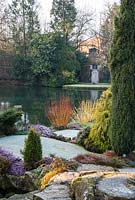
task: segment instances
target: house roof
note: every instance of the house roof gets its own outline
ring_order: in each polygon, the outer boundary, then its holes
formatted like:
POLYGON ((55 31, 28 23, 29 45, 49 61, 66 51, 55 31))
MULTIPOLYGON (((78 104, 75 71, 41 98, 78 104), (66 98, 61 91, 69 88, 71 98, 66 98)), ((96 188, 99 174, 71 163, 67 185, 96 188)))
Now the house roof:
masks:
POLYGON ((84 53, 89 53, 89 49, 94 48, 99 49, 100 51, 101 47, 101 37, 97 36, 93 37, 87 39, 83 41, 79 44, 79 50, 84 53))

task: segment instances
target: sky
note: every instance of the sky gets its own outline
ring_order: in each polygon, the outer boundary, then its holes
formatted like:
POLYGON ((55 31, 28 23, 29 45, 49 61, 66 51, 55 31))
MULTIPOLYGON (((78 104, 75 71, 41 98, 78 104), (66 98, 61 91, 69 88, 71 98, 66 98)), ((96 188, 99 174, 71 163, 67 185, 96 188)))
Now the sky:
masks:
MULTIPOLYGON (((112 4, 113 3, 115 2, 118 3, 121 1, 119 0, 75 0, 76 8, 80 10, 85 10, 89 11, 90 10, 94 10, 94 11, 96 15, 98 19, 99 17, 101 12, 105 9, 105 5, 108 3, 112 4)), ((40 15, 41 20, 42 22, 44 21, 48 22, 50 19, 50 11, 52 4, 52 0, 37 0, 40 5, 41 10, 40 15)))
MULTIPOLYGON (((98 27, 98 22, 100 18, 100 12, 101 14, 104 10, 107 4, 108 3, 113 4, 114 2, 118 3, 121 1, 119 0, 75 0, 75 5, 78 10, 94 11, 95 13, 95 14, 97 25, 98 27)), ((54 0, 36 0, 39 5, 40 11, 39 10, 39 15, 42 27, 43 25, 44 27, 46 22, 47 24, 50 20, 50 12, 52 5, 52 1, 54 0)), ((13 0, 6 0, 8 3, 12 1, 13 0)))

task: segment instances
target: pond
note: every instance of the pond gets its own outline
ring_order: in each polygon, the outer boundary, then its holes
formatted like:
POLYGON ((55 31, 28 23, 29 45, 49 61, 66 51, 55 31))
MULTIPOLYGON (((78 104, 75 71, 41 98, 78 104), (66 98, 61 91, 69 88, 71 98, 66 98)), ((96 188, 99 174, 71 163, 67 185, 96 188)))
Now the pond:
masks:
POLYGON ((102 92, 101 90, 95 90, 85 89, 87 90, 82 89, 78 90, 78 89, 67 90, 59 88, 36 87, 28 87, 21 86, 17 87, 0 87, 0 103, 3 102, 9 102, 11 106, 18 105, 22 105, 22 110, 26 113, 28 114, 29 119, 30 123, 39 123, 43 124, 47 126, 49 125, 49 122, 47 116, 47 112, 48 106, 52 100, 59 100, 63 95, 65 96, 69 96, 74 106, 77 107, 82 100, 90 100, 94 101, 98 99, 100 96, 102 92))

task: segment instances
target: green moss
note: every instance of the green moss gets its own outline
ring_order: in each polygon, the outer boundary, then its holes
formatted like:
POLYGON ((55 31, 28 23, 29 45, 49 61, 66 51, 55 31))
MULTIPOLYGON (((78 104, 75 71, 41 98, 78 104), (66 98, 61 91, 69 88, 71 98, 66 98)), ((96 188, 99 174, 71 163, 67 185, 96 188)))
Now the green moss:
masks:
POLYGON ((72 194, 72 198, 76 199, 81 200, 85 198, 85 199, 89 199, 93 200, 95 199, 94 194, 94 189, 96 181, 92 178, 88 177, 83 178, 85 177, 77 177, 79 178, 75 178, 72 182, 71 184, 72 194))

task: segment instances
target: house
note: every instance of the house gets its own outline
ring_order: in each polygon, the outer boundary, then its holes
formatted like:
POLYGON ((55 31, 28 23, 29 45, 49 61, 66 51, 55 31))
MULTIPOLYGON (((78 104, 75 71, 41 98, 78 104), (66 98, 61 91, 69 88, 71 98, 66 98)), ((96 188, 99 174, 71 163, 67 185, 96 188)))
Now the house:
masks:
POLYGON ((110 74, 108 68, 106 68, 106 69, 101 66, 101 62, 102 50, 101 46, 102 44, 102 38, 99 36, 96 36, 89 38, 83 41, 79 44, 79 46, 78 50, 81 52, 86 54, 89 59, 89 65, 83 67, 81 71, 81 81, 84 82, 98 83, 99 82, 105 82, 109 81, 110 77, 110 74), (92 73, 94 77, 96 73, 95 82, 93 77, 92 77, 92 73))
POLYGON ((82 52, 88 55, 90 54, 92 50, 96 50, 100 51, 101 49, 101 37, 97 36, 95 36, 90 38, 89 38, 83 41, 79 44, 79 48, 80 52, 82 52))

